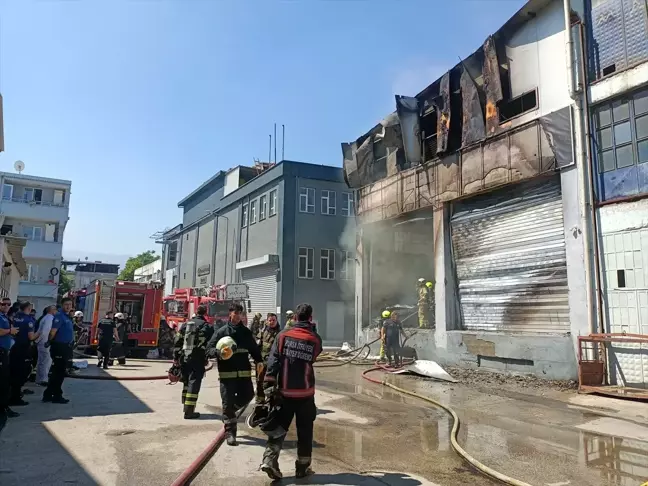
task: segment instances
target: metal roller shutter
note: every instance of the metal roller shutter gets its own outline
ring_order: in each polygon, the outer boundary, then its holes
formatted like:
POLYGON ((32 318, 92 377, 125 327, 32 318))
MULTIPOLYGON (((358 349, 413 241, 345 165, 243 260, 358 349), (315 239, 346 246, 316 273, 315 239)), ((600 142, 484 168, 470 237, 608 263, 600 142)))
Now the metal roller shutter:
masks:
POLYGON ((242 279, 249 287, 249 294, 252 314, 259 312, 265 317, 268 312, 276 312, 277 276, 276 272, 277 268, 275 264, 268 264, 242 269, 242 279))
POLYGON ((474 330, 555 333, 564 333, 570 331, 567 275, 562 204, 559 179, 553 179, 549 182, 526 184, 485 196, 479 196, 459 206, 451 221, 452 242, 463 324, 465 329, 474 330))

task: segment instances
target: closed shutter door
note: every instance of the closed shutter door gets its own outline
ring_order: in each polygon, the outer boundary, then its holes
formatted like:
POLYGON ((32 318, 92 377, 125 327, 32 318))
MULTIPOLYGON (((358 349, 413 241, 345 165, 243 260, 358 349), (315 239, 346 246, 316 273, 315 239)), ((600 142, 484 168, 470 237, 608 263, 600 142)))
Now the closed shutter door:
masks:
POLYGON ((242 270, 242 278, 244 283, 248 284, 249 288, 249 295, 252 312, 252 314, 261 313, 264 319, 269 312, 276 313, 276 294, 277 290, 276 273, 277 267, 273 264, 246 268, 242 270))
POLYGON ((468 330, 562 333, 570 331, 567 274, 562 205, 559 178, 547 182, 527 184, 472 199, 459 207, 451 221, 453 254, 456 268, 460 306, 464 328, 468 330))

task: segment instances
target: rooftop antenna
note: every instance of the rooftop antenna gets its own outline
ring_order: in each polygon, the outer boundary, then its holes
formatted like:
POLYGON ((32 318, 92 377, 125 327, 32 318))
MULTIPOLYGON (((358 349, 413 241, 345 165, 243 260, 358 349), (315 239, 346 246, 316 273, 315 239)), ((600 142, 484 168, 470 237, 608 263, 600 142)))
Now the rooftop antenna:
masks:
POLYGON ((285 142, 285 126, 286 125, 282 124, 282 152, 281 159, 283 162, 284 158, 285 142))
POLYGON ((23 161, 19 160, 17 160, 14 164, 14 168, 20 175, 25 168, 25 165, 23 161))
POLYGON ((272 151, 272 134, 269 134, 269 148, 268 163, 270 163, 272 159, 271 157, 272 151))
POLYGON ((277 159, 277 152, 276 137, 277 137, 276 133, 276 129, 277 127, 275 122, 274 125, 274 162, 276 165, 277 159))

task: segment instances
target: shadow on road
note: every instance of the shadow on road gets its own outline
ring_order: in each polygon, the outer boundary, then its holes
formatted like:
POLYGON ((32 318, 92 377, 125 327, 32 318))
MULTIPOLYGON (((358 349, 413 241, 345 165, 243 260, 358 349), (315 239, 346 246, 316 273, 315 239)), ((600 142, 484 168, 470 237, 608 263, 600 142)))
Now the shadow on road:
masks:
POLYGON ((316 485, 329 485, 333 484, 337 486, 358 486, 379 484, 383 484, 391 486, 417 486, 423 484, 418 480, 407 475, 396 473, 378 473, 370 475, 364 475, 352 473, 339 473, 337 474, 316 474, 305 479, 298 479, 294 477, 284 477, 284 479, 276 484, 287 485, 299 485, 303 484, 316 485))

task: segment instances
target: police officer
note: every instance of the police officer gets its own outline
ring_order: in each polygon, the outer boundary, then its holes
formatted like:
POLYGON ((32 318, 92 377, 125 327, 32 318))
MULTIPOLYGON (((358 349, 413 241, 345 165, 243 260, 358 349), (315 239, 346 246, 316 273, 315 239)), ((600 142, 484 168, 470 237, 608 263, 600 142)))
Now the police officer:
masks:
POLYGON ((35 322, 31 315, 32 306, 30 302, 25 302, 20 303, 18 312, 14 315, 14 326, 18 328, 18 332, 14 338, 14 344, 10 351, 11 391, 9 405, 14 406, 23 406, 29 404, 22 399, 22 388, 25 384, 31 371, 31 365, 32 357, 31 350, 33 342, 38 336, 35 331, 35 322))
POLYGON ((273 313, 268 313, 265 328, 261 331, 260 338, 261 355, 263 362, 263 368, 256 378, 256 403, 258 407, 265 403, 265 397, 263 389, 263 383, 269 355, 277 335, 279 334, 280 330, 277 319, 277 315, 273 313))
POLYGON ((9 408, 10 389, 11 385, 10 360, 10 349, 13 344, 13 337, 18 333, 18 328, 12 326, 9 321, 7 314, 12 302, 7 298, 3 298, 0 304, 0 418, 9 417, 16 417, 20 415, 9 408))
POLYGON ((271 350, 264 379, 264 389, 271 402, 281 402, 281 407, 278 411, 278 432, 269 435, 261 466, 262 470, 273 480, 281 479, 282 475, 279 469, 278 460, 287 432, 294 417, 297 429, 297 460, 295 464, 295 474, 297 478, 303 478, 313 473, 310 467, 312 451, 313 427, 316 416, 315 396, 315 379, 313 364, 322 350, 322 341, 319 335, 314 331, 311 323, 313 308, 308 304, 300 304, 296 310, 297 320, 292 328, 283 331, 275 341, 271 350))
POLYGON ((249 356, 252 357, 257 366, 257 373, 261 373, 261 354, 255 338, 250 330, 242 321, 243 306, 239 304, 232 304, 229 308, 229 322, 215 332, 208 344, 208 356, 217 358, 217 365, 219 374, 221 398, 224 418, 224 425, 227 436, 227 445, 236 446, 237 424, 236 412, 250 402, 254 396, 254 391, 249 356), (217 345, 222 338, 230 337, 236 345, 236 350, 231 357, 223 356, 217 345))
POLYGON ((117 330, 114 318, 114 311, 108 311, 103 319, 100 320, 97 325, 99 332, 98 348, 99 356, 98 366, 108 370, 109 366, 111 349, 114 341, 118 340, 117 330))
POLYGON ((50 333, 49 345, 52 359, 51 374, 48 384, 43 396, 43 401, 62 404, 66 404, 70 401, 63 397, 62 385, 65 379, 67 363, 72 355, 72 349, 74 341, 74 326, 69 314, 72 307, 72 300, 69 298, 62 299, 61 310, 55 315, 50 333))
POLYGON ((174 363, 180 365, 183 384, 182 398, 185 419, 197 419, 201 414, 195 411, 201 385, 205 372, 205 367, 207 363, 206 350, 207 345, 214 333, 214 329, 206 322, 207 307, 199 304, 195 317, 183 324, 175 338, 174 347, 174 363))

